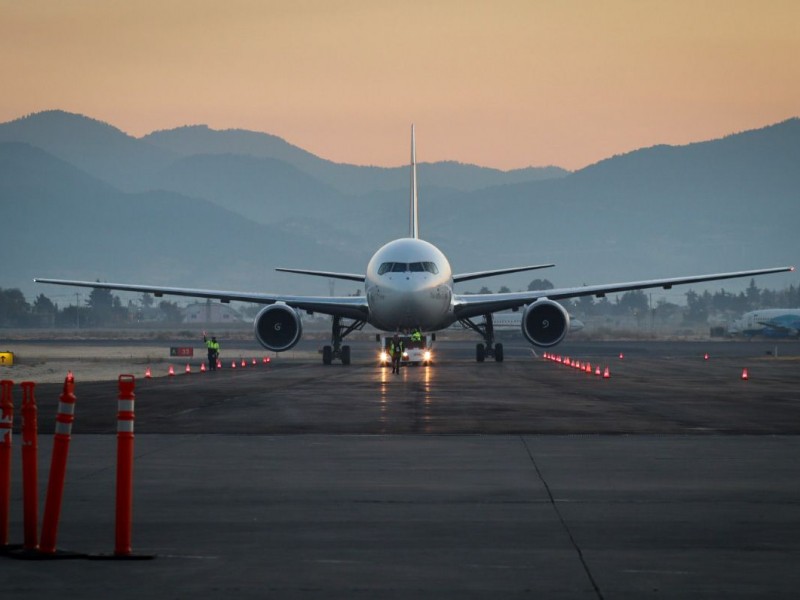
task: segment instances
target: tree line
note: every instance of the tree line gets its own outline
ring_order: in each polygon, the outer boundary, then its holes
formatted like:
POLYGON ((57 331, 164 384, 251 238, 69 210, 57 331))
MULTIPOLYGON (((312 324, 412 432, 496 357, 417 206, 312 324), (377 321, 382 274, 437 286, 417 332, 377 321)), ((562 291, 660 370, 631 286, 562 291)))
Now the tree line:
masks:
POLYGON ((137 302, 130 301, 125 306, 118 296, 113 295, 110 290, 93 288, 86 298, 80 294, 75 294, 76 302, 62 307, 42 293, 30 304, 19 289, 0 289, 0 327, 34 328, 38 327, 73 328, 111 327, 125 326, 144 321, 170 323, 178 324, 182 322, 182 311, 176 302, 162 301, 156 305, 151 294, 143 294, 137 302))

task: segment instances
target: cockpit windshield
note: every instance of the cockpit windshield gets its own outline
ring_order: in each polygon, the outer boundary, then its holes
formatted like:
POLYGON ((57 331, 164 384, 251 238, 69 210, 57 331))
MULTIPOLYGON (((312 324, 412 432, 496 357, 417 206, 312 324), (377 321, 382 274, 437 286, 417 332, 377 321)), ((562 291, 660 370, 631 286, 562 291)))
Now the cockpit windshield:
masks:
POLYGON ((434 274, 440 273, 435 263, 428 261, 424 261, 422 262, 414 262, 410 263, 398 262, 386 262, 381 264, 378 270, 379 276, 389 272, 393 273, 414 272, 426 272, 434 274))

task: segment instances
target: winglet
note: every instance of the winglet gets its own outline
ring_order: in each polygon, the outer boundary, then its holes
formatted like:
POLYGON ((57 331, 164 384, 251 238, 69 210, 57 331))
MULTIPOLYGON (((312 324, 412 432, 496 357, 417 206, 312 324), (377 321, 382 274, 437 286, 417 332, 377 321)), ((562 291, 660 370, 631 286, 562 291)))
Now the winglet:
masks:
POLYGON ((411 188, 410 211, 410 229, 409 236, 415 239, 419 239, 418 214, 418 204, 417 183, 416 164, 415 141, 415 128, 412 123, 411 132, 411 188))

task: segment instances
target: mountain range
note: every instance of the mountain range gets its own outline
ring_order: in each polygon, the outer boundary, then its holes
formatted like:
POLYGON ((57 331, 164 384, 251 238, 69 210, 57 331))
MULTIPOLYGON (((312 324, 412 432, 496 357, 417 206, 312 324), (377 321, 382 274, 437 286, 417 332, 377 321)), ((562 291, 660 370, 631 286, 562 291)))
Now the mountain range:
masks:
MULTIPOLYGON (((290 293, 329 293, 327 280, 275 273, 276 266, 359 272, 380 244, 408 233, 409 166, 389 168, 341 164, 324 160, 273 135, 243 130, 216 131, 205 126, 182 127, 135 138, 106 123, 62 111, 48 111, 0 124, 0 231, 6 259, 0 272, 0 287, 20 287, 28 296, 42 292, 53 298, 62 290, 31 284, 33 276, 74 278, 290 293)), ((655 146, 612 157, 572 173, 553 166, 505 171, 451 162, 419 164, 421 235, 447 253, 456 272, 547 262, 557 262, 557 268, 536 274, 562 286, 791 264, 797 261, 796 225, 800 210, 800 118, 687 146, 655 146)), ((477 286, 525 288, 531 273, 478 282, 477 286)), ((789 275, 769 278, 771 288, 789 282, 789 275)), ((675 302, 686 290, 656 293, 675 302)), ((356 291, 337 281, 336 294, 356 291)))

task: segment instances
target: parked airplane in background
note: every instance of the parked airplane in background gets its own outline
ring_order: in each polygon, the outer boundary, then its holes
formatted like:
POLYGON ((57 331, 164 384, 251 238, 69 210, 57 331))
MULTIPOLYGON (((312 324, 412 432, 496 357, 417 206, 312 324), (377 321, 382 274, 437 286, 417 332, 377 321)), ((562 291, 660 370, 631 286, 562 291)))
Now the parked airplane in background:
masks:
POLYGON ((744 314, 739 319, 735 320, 729 329, 729 333, 749 337, 760 335, 777 338, 786 337, 800 337, 800 309, 778 309, 766 309, 751 311, 744 314))
POLYGON ((502 343, 495 343, 493 314, 499 311, 523 309, 520 321, 522 334, 531 344, 542 347, 554 346, 563 340, 570 328, 570 316, 557 300, 590 295, 601 297, 611 293, 659 287, 669 290, 672 286, 790 271, 794 267, 785 267, 546 290, 508 293, 466 295, 455 293, 454 284, 470 280, 549 267, 553 264, 515 267, 468 273, 453 274, 448 260, 438 248, 419 238, 417 181, 414 128, 412 124, 411 137, 411 189, 409 237, 393 240, 377 250, 368 263, 364 274, 343 273, 300 269, 277 269, 281 271, 363 282, 365 295, 354 297, 298 296, 260 293, 38 278, 33 281, 52 284, 148 293, 156 296, 171 295, 267 304, 256 316, 254 324, 256 338, 263 347, 278 352, 289 350, 296 345, 302 334, 301 312, 332 315, 332 343, 323 347, 323 363, 330 364, 334 358, 350 364, 350 347, 341 343, 345 337, 368 323, 380 330, 388 332, 417 328, 424 332, 435 332, 458 322, 479 334, 484 340, 476 346, 476 360, 482 363, 487 356, 501 362, 504 356, 502 343))

